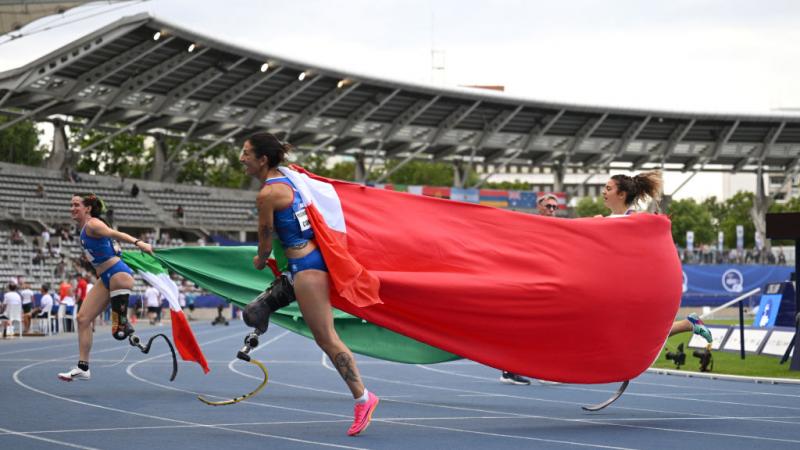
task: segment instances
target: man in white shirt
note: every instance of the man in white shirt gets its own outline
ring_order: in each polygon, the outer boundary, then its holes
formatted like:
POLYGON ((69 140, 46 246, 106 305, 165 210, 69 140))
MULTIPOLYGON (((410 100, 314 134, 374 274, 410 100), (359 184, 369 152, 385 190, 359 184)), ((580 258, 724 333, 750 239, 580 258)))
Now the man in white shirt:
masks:
POLYGON ((144 296, 145 296, 145 306, 147 307, 149 320, 151 325, 155 325, 157 321, 158 314, 161 308, 161 297, 159 291, 151 286, 146 289, 144 296))
POLYGON ((9 315, 7 311, 10 305, 18 305, 21 309, 22 299, 17 290, 16 284, 10 283, 7 291, 4 295, 2 306, 2 314, 0 314, 0 325, 3 329, 3 334, 5 338, 6 328, 9 324, 9 315))
MULTIPOLYGON (((54 302, 53 297, 49 293, 50 286, 46 283, 43 283, 40 290, 41 296, 39 302, 39 306, 34 308, 28 316, 28 320, 46 318, 51 317, 51 312, 54 302)), ((50 325, 48 322, 48 328, 50 325)))
POLYGON ((33 307, 33 297, 34 293, 30 288, 30 284, 26 282, 22 284, 22 289, 18 292, 22 299, 23 328, 25 334, 28 332, 30 327, 30 313, 33 307))

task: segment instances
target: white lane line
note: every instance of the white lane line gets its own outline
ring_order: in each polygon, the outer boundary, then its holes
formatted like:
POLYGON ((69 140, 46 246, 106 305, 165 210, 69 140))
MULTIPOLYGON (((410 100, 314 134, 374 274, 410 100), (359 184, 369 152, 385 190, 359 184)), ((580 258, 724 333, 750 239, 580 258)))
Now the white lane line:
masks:
POLYGON ((29 352, 37 352, 44 349, 48 350, 50 349, 71 346, 77 346, 76 342, 67 343, 58 345, 47 345, 41 348, 38 348, 33 345, 29 348, 6 352, 0 353, 0 357, 12 354, 22 353, 29 352))
MULTIPOLYGON (((129 411, 88 402, 80 401, 35 388, 22 382, 20 378, 20 374, 29 368, 41 364, 39 363, 33 363, 21 368, 14 372, 13 377, 15 383, 31 391, 50 397, 84 406, 130 415, 147 418, 153 420, 158 420, 188 425, 193 425, 199 427, 216 429, 264 437, 268 437, 302 443, 331 447, 362 450, 358 447, 347 446, 309 441, 286 437, 253 432, 246 430, 232 428, 211 426, 167 417, 129 411)), ((209 343, 228 338, 229 336, 207 342, 209 343)), ((169 354, 166 353, 150 358, 153 359, 169 354)))
MULTIPOLYGON (((607 421, 602 423, 581 419, 561 418, 546 416, 528 416, 532 418, 539 418, 547 420, 585 423, 597 425, 607 425, 631 428, 654 429, 654 430, 701 434, 714 436, 729 437, 780 442, 800 443, 798 440, 784 439, 766 437, 751 435, 741 435, 725 433, 694 431, 654 427, 649 427, 641 425, 631 425, 611 422, 607 421)), ((501 414, 505 413, 510 415, 521 416, 526 415, 499 411, 442 405, 420 402, 397 400, 391 400, 398 403, 403 403, 423 405, 439 408, 452 409, 485 413, 490 414, 501 414)), ((375 377, 362 377, 394 384, 401 384, 405 386, 413 386, 437 390, 441 390, 451 392, 484 394, 485 392, 449 388, 438 386, 432 386, 415 383, 401 382, 375 377)), ((533 400, 562 403, 575 403, 543 399, 535 399, 531 397, 504 395, 504 397, 520 398, 527 400, 533 400)), ((638 408, 629 408, 615 407, 620 409, 641 410, 658 413, 663 413, 666 411, 650 410, 646 410, 638 408)), ((761 420, 769 422, 784 423, 777 421, 761 420)), ((709 415, 697 414, 699 416, 709 417, 709 415)), ((692 413, 682 413, 685 414, 692 415, 692 413)), ((678 414, 676 411, 671 413, 678 414)), ((332 367, 328 370, 334 370, 332 367)))
POLYGON ((525 436, 486 432, 449 427, 409 423, 387 420, 381 420, 381 422, 385 422, 415 427, 419 427, 429 429, 434 429, 469 434, 473 434, 492 437, 499 437, 519 440, 534 441, 552 444, 557 444, 597 448, 624 450, 633 450, 633 448, 627 447, 620 447, 596 444, 597 443, 584 443, 551 439, 539 438, 525 436))
MULTIPOLYGON (((489 436, 509 438, 561 444, 579 446, 586 446, 598 448, 605 448, 622 449, 625 447, 620 447, 606 446, 594 443, 584 443, 572 441, 556 440, 515 435, 511 435, 476 431, 457 428, 405 423, 401 422, 382 419, 372 419, 380 422, 399 423, 405 425, 437 429, 456 432, 477 434, 489 436)), ((508 414, 502 417, 534 418, 558 420, 565 420, 567 419, 548 418, 543 416, 523 415, 502 412, 488 411, 470 408, 453 408, 455 409, 498 414, 508 414)), ((321 364, 327 369, 338 373, 335 368, 330 365, 323 351, 321 360, 321 364)), ((392 399, 391 402, 413 404, 425 405, 424 403, 392 399)), ((363 378, 380 379, 375 377, 361 377, 363 378)))
MULTIPOLYGON (((190 425, 236 432, 294 442, 327 447, 354 449, 362 449, 359 447, 355 447, 308 440, 278 435, 254 432, 237 428, 232 428, 210 425, 206 425, 180 420, 170 418, 169 420, 190 425)), ((178 391, 184 391, 181 389, 167 386, 147 380, 136 375, 132 371, 133 367, 143 362, 169 355, 167 352, 129 365, 126 370, 128 375, 139 381, 149 384, 178 391)), ((265 348, 269 344, 274 342, 289 334, 289 330, 277 336, 262 344, 265 348)), ((230 368, 238 359, 233 359, 229 364, 230 368)), ((161 418, 161 417, 145 415, 147 417, 161 418)), ((221 340, 222 339, 206 342, 209 343, 221 340)))
POLYGON ((26 432, 18 432, 4 428, 0 428, 0 432, 1 431, 10 435, 14 435, 34 440, 42 441, 50 443, 69 447, 82 449, 87 450, 100 450, 93 447, 88 447, 57 440, 32 435, 26 432))
MULTIPOLYGON (((754 391, 738 389, 700 386, 689 384, 671 384, 647 382, 637 378, 631 382, 636 385, 655 386, 661 388, 676 388, 689 390, 710 391, 738 394, 754 394, 770 396, 796 398, 800 398, 800 394, 790 394, 759 391, 754 391)), ((586 390, 589 388, 580 388, 575 385, 560 383, 543 382, 539 380, 541 384, 550 385, 562 385, 565 389, 586 390)), ((464 374, 453 372, 452 374, 464 377, 481 379, 489 381, 495 380, 493 378, 464 374)), ((459 362, 459 365, 484 368, 484 366, 471 362, 459 362)), ((421 365, 416 366, 426 370, 448 372, 441 369, 437 369, 421 365)), ((615 390, 592 390, 598 392, 611 393, 615 390)), ((450 366, 455 364, 449 362, 440 365, 443 366, 450 366)), ((659 375, 652 372, 646 372, 651 375, 659 375)), ((784 384, 784 388, 789 386, 784 384)), ((624 395, 630 395, 629 392, 624 395)))
MULTIPOLYGON (((31 435, 75 433, 100 433, 120 431, 159 430, 171 430, 201 428, 209 426, 219 427, 238 426, 275 426, 298 425, 307 425, 337 423, 351 423, 351 419, 328 420, 276 421, 258 422, 217 423, 202 425, 170 425, 148 426, 116 427, 96 428, 41 430, 31 430, 23 432, 5 431, 0 431, 0 436, 23 433, 31 435)), ((523 417, 493 416, 453 416, 449 417, 388 417, 381 420, 390 421, 428 421, 469 420, 481 420, 494 419, 503 420, 528 419, 523 417)))
MULTIPOLYGON (((694 402, 722 404, 751 407, 795 410, 800 411, 800 407, 796 407, 777 405, 749 403, 705 399, 693 398, 690 399, 694 402)), ((686 400, 686 398, 678 397, 672 395, 626 392, 625 396, 632 397, 656 398, 668 400, 686 400)), ((558 389, 592 392, 596 392, 611 393, 611 390, 588 388, 571 385, 562 385, 557 386, 558 389)), ((459 376, 471 378, 476 378, 475 376, 462 374, 452 371, 432 368, 420 365, 416 365, 417 368, 455 376, 459 376)), ((488 381, 493 381, 493 379, 484 377, 488 381)), ((639 384, 635 380, 632 384, 639 384)), ((614 407, 619 409, 619 406, 614 407)))

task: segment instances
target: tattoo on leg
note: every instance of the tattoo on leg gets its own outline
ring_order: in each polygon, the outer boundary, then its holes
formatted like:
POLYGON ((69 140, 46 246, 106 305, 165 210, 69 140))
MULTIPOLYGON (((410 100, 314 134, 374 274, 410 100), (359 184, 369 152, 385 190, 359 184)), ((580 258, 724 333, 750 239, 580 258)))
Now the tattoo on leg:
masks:
POLYGON ((335 355, 333 359, 334 364, 337 370, 345 381, 346 382, 358 382, 359 378, 355 372, 353 359, 350 355, 344 352, 342 352, 335 355))

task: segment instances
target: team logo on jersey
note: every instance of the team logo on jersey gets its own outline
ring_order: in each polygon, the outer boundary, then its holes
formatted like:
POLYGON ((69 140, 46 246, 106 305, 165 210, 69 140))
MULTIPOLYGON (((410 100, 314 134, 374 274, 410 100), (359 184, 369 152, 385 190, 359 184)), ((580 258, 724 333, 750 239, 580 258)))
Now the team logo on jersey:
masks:
POLYGON ((743 292, 744 278, 741 272, 735 269, 729 269, 723 273, 721 279, 722 285, 725 290, 729 292, 736 293, 743 292))

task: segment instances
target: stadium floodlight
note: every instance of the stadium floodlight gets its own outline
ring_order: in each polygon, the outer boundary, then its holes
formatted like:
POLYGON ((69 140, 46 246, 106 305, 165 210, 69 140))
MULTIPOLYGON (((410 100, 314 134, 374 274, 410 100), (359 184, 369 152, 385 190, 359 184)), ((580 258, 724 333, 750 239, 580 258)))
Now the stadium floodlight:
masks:
POLYGON ((297 80, 302 81, 306 78, 306 72, 305 71, 301 73, 300 73, 297 80))
POLYGON ((269 68, 269 64, 270 63, 266 62, 262 64, 260 70, 262 72, 267 72, 269 68))
POLYGON ((189 45, 188 49, 187 49, 189 53, 193 52, 197 46, 193 43, 189 45))
POLYGON ((161 33, 162 32, 158 31, 154 33, 153 38, 154 41, 158 41, 161 37, 161 33))

